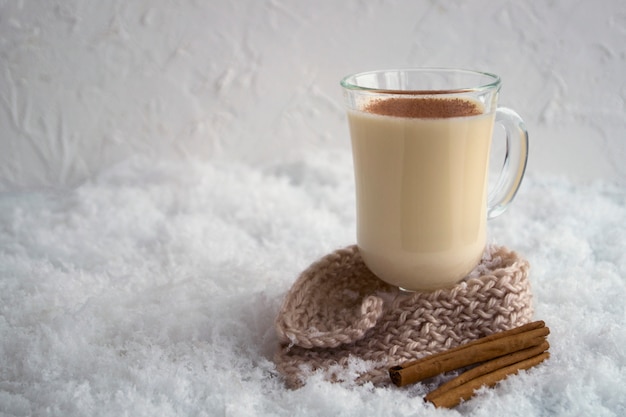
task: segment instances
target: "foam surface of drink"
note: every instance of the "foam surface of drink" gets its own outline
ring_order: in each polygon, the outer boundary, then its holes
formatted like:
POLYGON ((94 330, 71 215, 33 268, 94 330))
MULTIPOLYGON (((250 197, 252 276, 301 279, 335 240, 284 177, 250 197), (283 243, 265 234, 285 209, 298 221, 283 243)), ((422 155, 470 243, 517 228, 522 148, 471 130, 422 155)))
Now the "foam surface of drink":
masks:
POLYGON ((480 103, 468 100, 450 101, 438 98, 430 99, 395 98, 370 102, 362 111, 349 111, 348 115, 352 141, 356 182, 358 234, 357 238, 361 253, 368 267, 383 280, 406 289, 430 289, 452 285, 464 277, 480 260, 486 242, 486 206, 487 172, 494 115, 483 114, 480 103))
POLYGON ((364 111, 375 114, 400 117, 417 118, 445 118, 475 116, 483 113, 482 105, 477 102, 460 98, 443 98, 429 97, 419 98, 395 97, 393 98, 373 100, 365 106, 364 111))

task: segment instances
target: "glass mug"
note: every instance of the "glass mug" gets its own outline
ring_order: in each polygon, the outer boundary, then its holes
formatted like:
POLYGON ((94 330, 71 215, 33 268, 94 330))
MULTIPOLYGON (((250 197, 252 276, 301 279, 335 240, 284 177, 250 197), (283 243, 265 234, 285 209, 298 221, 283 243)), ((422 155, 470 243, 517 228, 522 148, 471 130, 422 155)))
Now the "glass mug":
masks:
POLYGON ((509 109, 496 106, 501 82, 499 77, 489 73, 452 69, 416 69, 371 71, 347 76, 341 81, 346 102, 354 165, 357 218, 357 243, 364 262, 372 272, 385 282, 409 291, 430 290, 451 286, 462 280, 481 260, 486 244, 486 221, 500 215, 514 198, 525 172, 528 152, 528 135, 520 115, 509 109), (506 133, 506 154, 500 175, 495 187, 488 191, 488 174, 494 123, 502 124, 506 133))

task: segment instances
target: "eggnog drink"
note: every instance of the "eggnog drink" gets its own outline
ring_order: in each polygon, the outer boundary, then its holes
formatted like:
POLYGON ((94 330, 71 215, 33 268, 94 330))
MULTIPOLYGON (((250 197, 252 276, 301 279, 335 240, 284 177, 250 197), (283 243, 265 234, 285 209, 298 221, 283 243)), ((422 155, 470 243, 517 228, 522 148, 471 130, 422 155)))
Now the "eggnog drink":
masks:
POLYGON ((395 96, 391 98, 373 99, 361 105, 360 109, 348 111, 355 171, 357 204, 357 238, 360 252, 369 268, 386 282, 407 289, 434 289, 456 284, 480 261, 486 242, 486 210, 488 162, 495 113, 484 113, 482 104, 469 98, 407 97, 395 96))

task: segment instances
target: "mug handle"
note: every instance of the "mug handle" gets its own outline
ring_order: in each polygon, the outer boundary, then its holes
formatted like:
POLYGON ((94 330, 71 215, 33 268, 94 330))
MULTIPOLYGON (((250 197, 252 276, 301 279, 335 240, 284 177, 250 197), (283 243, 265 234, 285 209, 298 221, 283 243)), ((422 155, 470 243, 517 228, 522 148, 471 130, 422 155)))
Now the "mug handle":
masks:
POLYGON ((521 183, 526 169, 529 143, 528 138, 528 133, 522 119, 515 111, 502 107, 496 109, 495 123, 503 126, 506 134, 506 152, 500 176, 494 189, 489 193, 487 205, 487 218, 492 219, 498 216, 504 212, 515 196, 521 183))

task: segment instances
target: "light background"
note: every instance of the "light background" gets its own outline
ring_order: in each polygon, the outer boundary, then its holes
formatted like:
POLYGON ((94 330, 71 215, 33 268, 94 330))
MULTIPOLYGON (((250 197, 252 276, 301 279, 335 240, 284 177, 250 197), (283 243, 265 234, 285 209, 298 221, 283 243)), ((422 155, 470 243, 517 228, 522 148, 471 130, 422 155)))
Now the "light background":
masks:
POLYGON ((199 158, 204 161, 222 158, 267 165, 279 160, 295 160, 323 148, 350 149, 338 82, 347 73, 380 68, 416 66, 451 66, 495 72, 503 78, 501 104, 516 109, 526 121, 531 137, 529 173, 563 175, 575 181, 606 179, 626 182, 626 3, 620 0, 584 1, 490 1, 329 1, 208 1, 190 0, 118 1, 74 0, 62 1, 0 1, 0 185, 4 188, 75 185, 106 168, 137 154, 169 159, 199 158))

